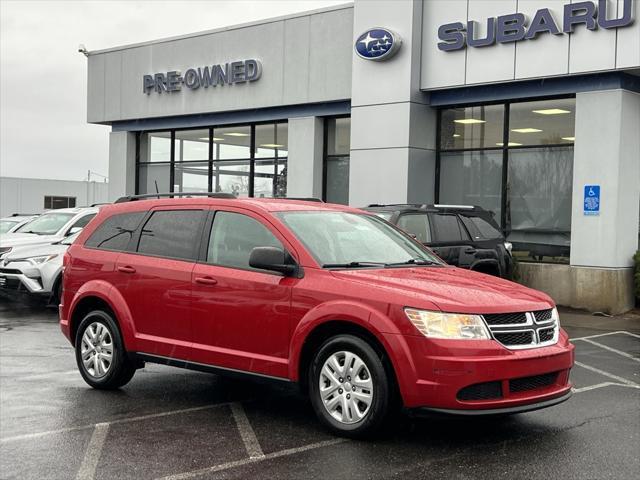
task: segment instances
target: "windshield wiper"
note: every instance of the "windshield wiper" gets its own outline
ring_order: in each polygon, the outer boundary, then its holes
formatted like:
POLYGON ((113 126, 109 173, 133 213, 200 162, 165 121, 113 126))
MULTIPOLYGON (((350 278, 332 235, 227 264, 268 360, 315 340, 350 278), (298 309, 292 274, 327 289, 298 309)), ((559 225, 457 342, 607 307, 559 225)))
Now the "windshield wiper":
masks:
POLYGON ((38 235, 42 235, 45 233, 39 232, 35 232, 37 231, 28 230, 30 231, 19 232, 21 233, 34 234, 38 235))
POLYGON ((438 262, 437 262, 425 259, 419 259, 413 258, 404 262, 388 263, 384 265, 387 267, 399 266, 408 265, 442 265, 438 262))
POLYGON ((351 268, 372 267, 383 267, 387 265, 382 262, 363 262, 355 261, 347 263, 323 264, 321 268, 351 268))

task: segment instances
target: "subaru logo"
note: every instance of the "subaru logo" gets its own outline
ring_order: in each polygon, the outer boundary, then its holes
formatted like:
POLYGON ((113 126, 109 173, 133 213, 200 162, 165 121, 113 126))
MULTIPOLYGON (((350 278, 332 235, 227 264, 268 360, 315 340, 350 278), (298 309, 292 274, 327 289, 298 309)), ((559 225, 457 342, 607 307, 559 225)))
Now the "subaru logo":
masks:
POLYGON ((401 44, 401 40, 399 36, 388 29, 378 28, 372 28, 361 34, 356 41, 355 46, 355 50, 358 56, 364 59, 378 61, 385 60, 393 56, 397 51, 401 44))

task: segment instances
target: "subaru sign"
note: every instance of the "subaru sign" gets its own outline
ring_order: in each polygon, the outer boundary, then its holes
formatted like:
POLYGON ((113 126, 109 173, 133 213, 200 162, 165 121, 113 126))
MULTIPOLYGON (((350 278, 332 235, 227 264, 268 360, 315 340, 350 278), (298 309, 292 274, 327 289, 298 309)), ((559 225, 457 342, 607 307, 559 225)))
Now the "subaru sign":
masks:
POLYGON ((401 45, 401 40, 399 36, 390 30, 382 28, 372 28, 361 34, 357 39, 355 43, 355 50, 358 56, 364 59, 378 61, 386 60, 390 58, 397 52, 401 45))
POLYGON ((584 190, 584 215, 599 215, 600 211, 600 185, 585 185, 584 190))
POLYGON ((594 31, 599 28, 612 29, 630 26, 633 22, 633 0, 623 0, 622 8, 618 7, 616 16, 616 10, 611 8, 608 0, 598 0, 598 5, 592 1, 583 1, 564 4, 563 9, 563 17, 559 24, 548 8, 539 9, 530 21, 523 13, 515 13, 486 19, 482 28, 487 27, 485 36, 479 36, 477 32, 481 29, 478 22, 470 20, 465 23, 458 22, 441 25, 438 30, 438 36, 441 41, 438 45, 439 49, 446 52, 464 49, 467 45, 471 47, 485 47, 497 44, 528 40, 532 40, 543 34, 561 35, 573 33, 575 28, 582 25, 588 30, 594 31))

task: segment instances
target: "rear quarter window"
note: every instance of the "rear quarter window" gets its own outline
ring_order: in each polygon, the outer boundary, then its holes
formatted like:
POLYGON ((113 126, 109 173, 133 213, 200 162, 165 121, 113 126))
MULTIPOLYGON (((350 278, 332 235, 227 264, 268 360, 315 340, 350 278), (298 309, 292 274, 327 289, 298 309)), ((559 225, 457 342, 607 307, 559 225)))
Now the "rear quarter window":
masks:
POLYGON ((137 228, 147 212, 133 212, 113 215, 105 220, 91 235, 85 243, 85 247, 108 250, 121 251, 126 250, 133 235, 133 233, 137 228))
POLYGON ((461 219, 474 239, 497 239, 502 238, 502 234, 498 228, 482 217, 461 215, 461 219))
POLYGON ((415 235, 417 240, 423 243, 427 243, 431 242, 431 234, 428 216, 427 214, 402 214, 398 220, 397 225, 398 227, 411 234, 415 235))
POLYGON ((432 219, 434 230, 434 241, 439 242, 457 242, 470 240, 462 224, 456 215, 452 214, 433 214, 432 219))
POLYGON ((153 213, 142 229, 137 250, 141 254, 186 260, 197 260, 197 249, 201 236, 201 232, 206 214, 201 210, 160 210, 153 213))

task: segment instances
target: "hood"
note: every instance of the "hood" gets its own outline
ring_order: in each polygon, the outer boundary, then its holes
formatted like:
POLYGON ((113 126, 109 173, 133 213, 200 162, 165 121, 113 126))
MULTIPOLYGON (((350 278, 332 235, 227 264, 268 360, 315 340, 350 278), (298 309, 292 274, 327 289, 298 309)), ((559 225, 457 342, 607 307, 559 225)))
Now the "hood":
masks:
POLYGON ((14 247, 30 245, 46 244, 50 244, 61 239, 59 236, 51 235, 42 235, 22 233, 8 233, 10 234, 5 234, 0 237, 0 247, 14 247))
POLYGON ((57 254, 62 254, 68 249, 69 245, 53 244, 45 244, 47 245, 21 246, 15 247, 2 259, 5 261, 12 261, 16 259, 57 254))
POLYGON ((421 302, 429 302, 446 312, 483 314, 541 310, 550 308, 555 304, 546 294, 500 278, 454 267, 414 267, 407 268, 367 269, 332 271, 334 276, 353 282, 359 283, 369 288, 374 287, 382 288, 390 293, 404 295, 406 298, 399 298, 394 302, 423 309, 421 302))

